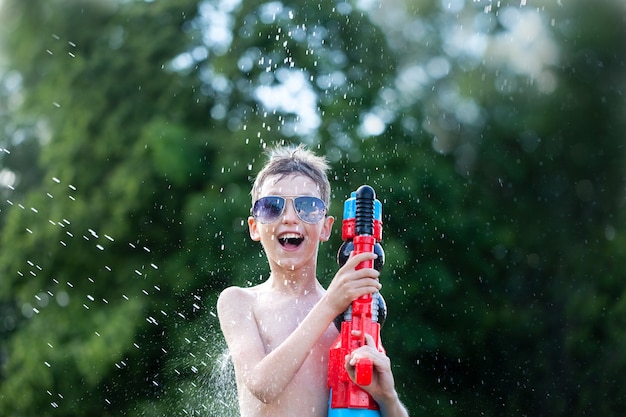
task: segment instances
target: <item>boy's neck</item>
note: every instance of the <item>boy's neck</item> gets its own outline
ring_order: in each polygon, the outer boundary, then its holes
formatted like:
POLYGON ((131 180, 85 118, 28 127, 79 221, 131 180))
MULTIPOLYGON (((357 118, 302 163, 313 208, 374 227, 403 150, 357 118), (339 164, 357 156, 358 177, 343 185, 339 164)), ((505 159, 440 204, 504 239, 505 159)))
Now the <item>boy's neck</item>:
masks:
POLYGON ((290 294, 296 296, 303 296, 312 293, 318 289, 319 284, 315 275, 315 270, 310 271, 273 271, 268 279, 268 283, 274 291, 280 292, 286 294, 290 294))

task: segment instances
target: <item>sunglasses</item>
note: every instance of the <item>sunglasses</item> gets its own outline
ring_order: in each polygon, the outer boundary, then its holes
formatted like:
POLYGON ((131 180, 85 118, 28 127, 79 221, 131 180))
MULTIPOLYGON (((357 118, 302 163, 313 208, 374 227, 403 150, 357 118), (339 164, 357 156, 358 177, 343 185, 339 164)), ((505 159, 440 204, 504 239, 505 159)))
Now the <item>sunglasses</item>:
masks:
POLYGON ((278 196, 267 196, 259 199, 253 204, 252 213, 253 217, 262 224, 268 224, 273 222, 280 218, 284 211, 287 200, 292 200, 295 211, 297 215, 303 222, 311 224, 316 224, 326 216, 326 204, 319 198, 312 196, 299 196, 295 197, 291 196, 286 197, 278 196))

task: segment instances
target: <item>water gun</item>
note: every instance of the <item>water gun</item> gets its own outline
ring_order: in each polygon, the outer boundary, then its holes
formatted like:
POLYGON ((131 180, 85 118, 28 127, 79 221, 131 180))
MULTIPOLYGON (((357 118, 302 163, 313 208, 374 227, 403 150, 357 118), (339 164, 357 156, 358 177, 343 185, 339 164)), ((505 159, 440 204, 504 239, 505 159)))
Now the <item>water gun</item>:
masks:
MULTIPOLYGON (((380 413, 378 405, 369 394, 358 385, 367 386, 372 382, 373 364, 371 360, 361 359, 355 365, 355 376, 356 384, 350 379, 345 368, 345 357, 359 347, 365 345, 365 333, 372 336, 379 351, 385 352, 380 339, 380 328, 386 316, 386 306, 380 293, 366 295, 354 300, 349 308, 334 321, 340 333, 330 349, 329 356, 328 385, 330 392, 328 417, 379 417, 380 413), (360 330, 360 336, 352 336, 352 330, 360 330)), ((374 268, 380 271, 384 263, 384 252, 379 242, 382 238, 382 204, 377 200, 374 189, 366 184, 351 193, 351 197, 345 201, 342 228, 342 237, 343 243, 339 250, 337 259, 340 266, 344 265, 351 253, 357 254, 367 252, 375 252, 378 256, 377 260, 361 262, 355 269, 374 268)))

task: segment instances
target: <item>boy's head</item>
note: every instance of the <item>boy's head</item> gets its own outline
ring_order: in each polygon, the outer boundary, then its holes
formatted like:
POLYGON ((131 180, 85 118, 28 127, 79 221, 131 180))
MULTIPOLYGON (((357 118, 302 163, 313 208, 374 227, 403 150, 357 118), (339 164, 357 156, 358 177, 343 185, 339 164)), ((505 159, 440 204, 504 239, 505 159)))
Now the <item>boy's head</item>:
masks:
POLYGON ((308 150, 302 144, 298 146, 282 146, 271 149, 268 153, 269 157, 268 161, 258 174, 253 185, 251 193, 253 202, 260 198, 260 191, 267 180, 272 180, 276 181, 290 175, 303 175, 310 178, 317 187, 320 197, 325 202, 327 209, 330 204, 330 185, 326 173, 329 168, 328 164, 325 158, 316 155, 312 152, 308 150))

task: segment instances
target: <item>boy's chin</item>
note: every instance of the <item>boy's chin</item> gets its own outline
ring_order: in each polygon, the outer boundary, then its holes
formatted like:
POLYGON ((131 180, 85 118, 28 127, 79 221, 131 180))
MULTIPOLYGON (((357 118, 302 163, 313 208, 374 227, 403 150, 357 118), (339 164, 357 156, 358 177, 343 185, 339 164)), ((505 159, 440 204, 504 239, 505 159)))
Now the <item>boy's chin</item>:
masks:
POLYGON ((279 267, 287 271, 294 271, 302 267, 308 263, 302 256, 296 255, 292 252, 285 252, 278 263, 277 261, 279 267))

